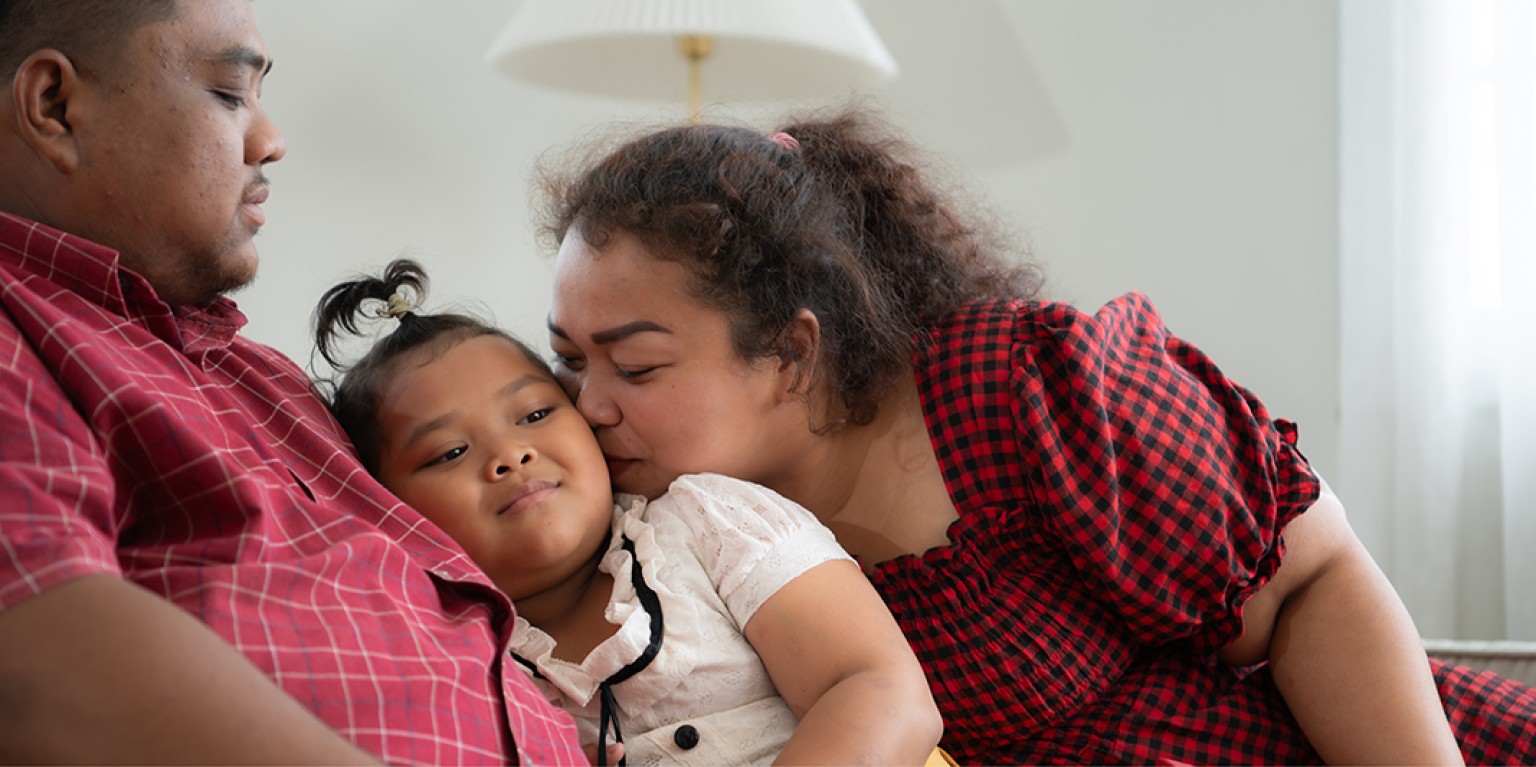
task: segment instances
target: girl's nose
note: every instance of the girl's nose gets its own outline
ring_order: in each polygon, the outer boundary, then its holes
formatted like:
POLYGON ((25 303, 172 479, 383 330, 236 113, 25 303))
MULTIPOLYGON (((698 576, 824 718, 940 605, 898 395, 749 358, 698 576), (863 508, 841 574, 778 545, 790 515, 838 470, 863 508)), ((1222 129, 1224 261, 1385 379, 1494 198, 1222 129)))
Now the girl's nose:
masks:
POLYGON ((538 456, 537 451, 530 445, 516 443, 509 446, 490 461, 487 466, 487 481, 494 481, 511 474, 519 468, 533 462, 538 456))

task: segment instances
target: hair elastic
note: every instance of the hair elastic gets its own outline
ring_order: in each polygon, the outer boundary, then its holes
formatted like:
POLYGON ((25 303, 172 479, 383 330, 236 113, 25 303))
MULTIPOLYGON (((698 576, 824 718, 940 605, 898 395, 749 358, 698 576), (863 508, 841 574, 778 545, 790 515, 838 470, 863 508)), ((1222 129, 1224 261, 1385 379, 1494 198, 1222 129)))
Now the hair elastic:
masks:
POLYGON ((800 144, 797 139, 785 132, 780 131, 768 136, 767 140, 777 144, 789 151, 797 153, 800 149, 800 144))
POLYGON ((407 295, 403 288, 398 288, 383 304, 374 310, 374 314, 381 318, 387 318, 400 319, 409 314, 413 313, 417 307, 415 301, 407 295))

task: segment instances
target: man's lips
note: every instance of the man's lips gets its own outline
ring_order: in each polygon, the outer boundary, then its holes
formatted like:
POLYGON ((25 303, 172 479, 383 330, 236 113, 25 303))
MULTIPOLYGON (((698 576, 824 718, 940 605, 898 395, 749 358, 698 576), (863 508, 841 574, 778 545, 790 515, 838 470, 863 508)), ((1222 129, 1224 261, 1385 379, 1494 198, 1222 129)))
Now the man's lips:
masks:
POLYGON ((265 213, 261 206, 268 200, 270 192, 267 185, 261 184, 248 191, 242 200, 242 209, 257 227, 265 223, 265 213))
POLYGON ((557 483, 545 480, 536 480, 522 484, 515 489, 507 504, 498 512, 498 516, 523 510, 539 503, 551 495, 558 486, 557 483))

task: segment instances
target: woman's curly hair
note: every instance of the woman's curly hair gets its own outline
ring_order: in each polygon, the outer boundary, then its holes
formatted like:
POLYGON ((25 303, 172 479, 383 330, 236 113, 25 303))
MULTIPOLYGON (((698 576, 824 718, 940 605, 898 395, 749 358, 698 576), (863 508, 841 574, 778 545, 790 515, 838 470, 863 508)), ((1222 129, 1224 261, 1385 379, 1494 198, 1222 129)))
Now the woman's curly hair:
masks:
POLYGON ((692 295, 730 317, 735 351, 748 360, 774 357, 796 364, 832 393, 826 428, 871 422, 882 397, 893 389, 910 364, 911 338, 930 322, 968 302, 987 297, 1032 298, 1041 285, 1037 268, 1013 259, 996 222, 948 198, 917 166, 911 145, 867 113, 854 108, 791 122, 781 129, 792 141, 734 125, 688 125, 657 130, 572 167, 545 166, 540 179, 543 206, 540 235, 558 244, 572 229, 600 252, 615 233, 635 237, 653 257, 681 262, 690 268, 692 295), (822 329, 816 360, 792 344, 788 331, 801 308, 813 311, 822 329))

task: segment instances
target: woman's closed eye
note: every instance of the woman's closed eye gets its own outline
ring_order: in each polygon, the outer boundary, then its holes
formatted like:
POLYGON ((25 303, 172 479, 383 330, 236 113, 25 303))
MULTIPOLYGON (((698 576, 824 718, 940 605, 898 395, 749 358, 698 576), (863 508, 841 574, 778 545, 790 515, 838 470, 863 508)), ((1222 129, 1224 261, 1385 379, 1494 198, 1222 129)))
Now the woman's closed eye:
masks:
POLYGON ((628 368, 620 367, 616 368, 616 374, 618 378, 625 380, 634 380, 642 378, 658 369, 657 365, 652 367, 628 368))

